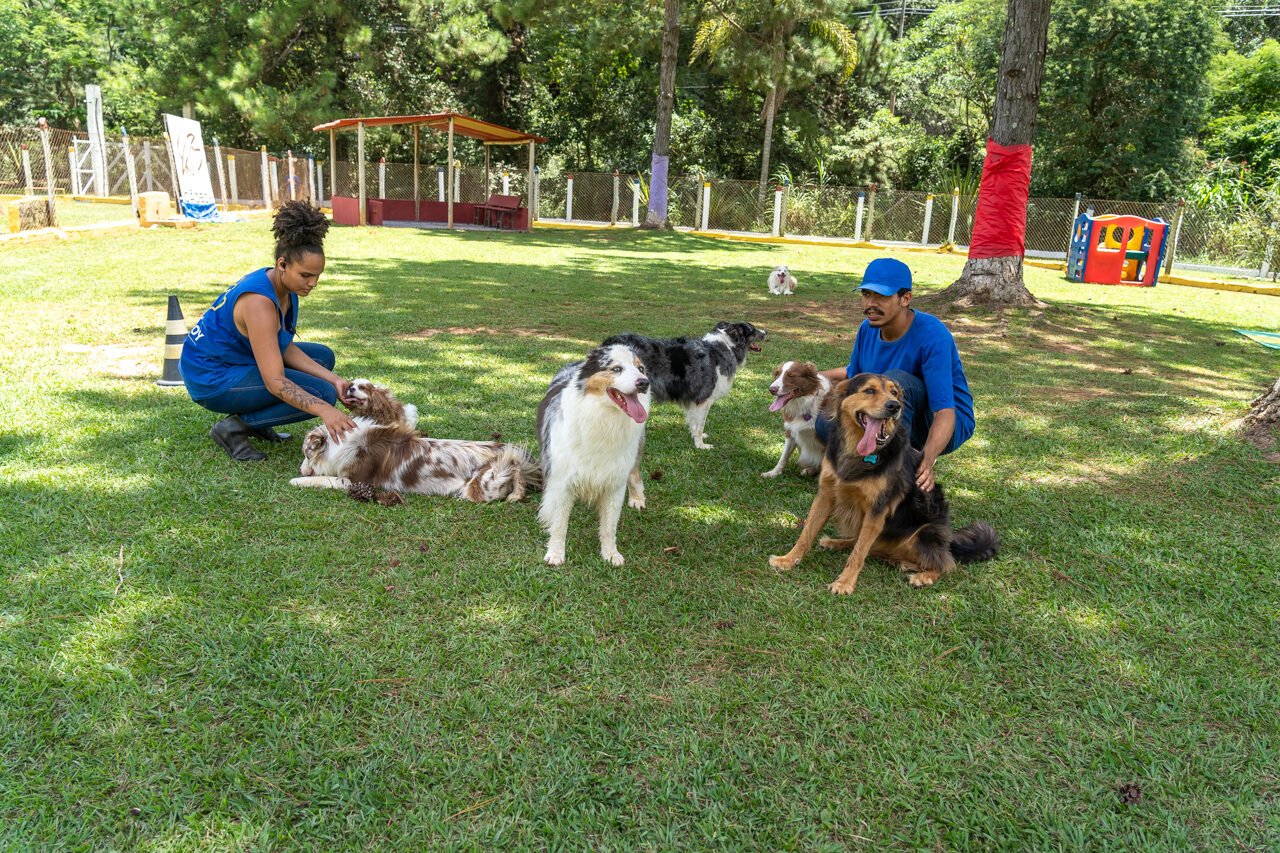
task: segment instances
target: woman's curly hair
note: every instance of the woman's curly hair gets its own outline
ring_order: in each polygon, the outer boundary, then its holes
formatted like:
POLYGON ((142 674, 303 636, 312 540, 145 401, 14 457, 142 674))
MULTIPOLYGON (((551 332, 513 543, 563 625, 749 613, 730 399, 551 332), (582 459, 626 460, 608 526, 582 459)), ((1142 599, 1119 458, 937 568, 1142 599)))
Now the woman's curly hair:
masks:
POLYGON ((276 240, 274 258, 283 258, 288 262, 299 260, 304 254, 315 253, 323 255, 323 239, 331 223, 319 209, 302 200, 284 202, 274 215, 272 230, 276 240))

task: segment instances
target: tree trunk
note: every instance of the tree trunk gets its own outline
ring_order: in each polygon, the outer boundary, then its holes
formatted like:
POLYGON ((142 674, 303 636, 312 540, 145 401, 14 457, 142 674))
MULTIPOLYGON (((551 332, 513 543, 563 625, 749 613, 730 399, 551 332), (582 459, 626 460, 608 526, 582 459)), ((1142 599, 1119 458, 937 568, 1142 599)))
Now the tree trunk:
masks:
POLYGON ((659 86, 649 194, 649 203, 645 220, 641 227, 648 229, 667 229, 671 227, 668 218, 668 173, 671 125, 674 108, 674 97, 679 29, 679 0, 665 0, 663 31, 661 50, 659 86))
POLYGON ((1244 426, 1247 434, 1262 437, 1280 425, 1280 379, 1277 379, 1271 389, 1252 401, 1250 411, 1244 420, 1244 426))
MULTIPOLYGON (((1030 145, 1033 140, 1046 52, 1051 0, 1008 0, 1006 26, 1003 39, 1001 62, 991 129, 991 139, 1003 146, 1030 145)), ((939 299, 963 305, 981 303, 1008 305, 1039 305, 1023 282, 1022 256, 1006 257, 970 257, 959 279, 939 295, 939 299)), ((984 204, 980 188, 979 209, 984 204)), ((979 247, 970 245, 971 254, 979 247)))
POLYGON ((765 119, 764 136, 762 144, 762 158, 758 192, 758 199, 762 204, 767 192, 773 128, 777 102, 777 88, 775 84, 770 89, 766 97, 765 108, 765 119))

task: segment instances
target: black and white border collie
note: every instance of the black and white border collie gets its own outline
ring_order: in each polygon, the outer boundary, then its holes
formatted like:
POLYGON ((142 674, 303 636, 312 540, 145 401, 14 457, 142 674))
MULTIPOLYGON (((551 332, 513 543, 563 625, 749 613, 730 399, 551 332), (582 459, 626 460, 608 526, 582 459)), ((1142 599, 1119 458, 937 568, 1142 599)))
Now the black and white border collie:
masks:
POLYGON ((760 475, 767 478, 776 477, 781 474, 794 451, 799 447, 801 472, 807 476, 814 476, 821 467, 825 446, 817 437, 815 430, 816 418, 832 386, 831 382, 817 370, 816 365, 810 362, 785 361, 774 369, 774 378, 769 389, 774 398, 769 410, 782 413, 785 441, 782 453, 774 468, 760 475))
POLYGON ((496 442, 438 439, 421 436, 410 423, 379 424, 364 416, 354 418, 356 427, 335 443, 324 425, 310 429, 304 440, 300 476, 290 481, 293 486, 344 489, 357 482, 390 490, 428 495, 446 495, 474 502, 518 501, 524 498, 527 490, 541 487, 541 468, 524 447, 496 442))
POLYGON ((767 280, 769 292, 774 295, 792 295, 798 283, 795 277, 786 265, 778 265, 770 274, 767 280))
POLYGON ((650 404, 650 382, 641 359, 628 347, 618 343, 599 346, 585 359, 558 371, 536 413, 545 486, 538 517, 550 536, 544 562, 554 566, 564 564, 567 528, 574 503, 579 500, 594 506, 598 510, 601 559, 619 567, 625 560, 616 548, 616 531, 628 482, 631 488, 630 505, 638 510, 644 508, 644 494, 638 466, 650 404))
POLYGON ((654 400, 658 402, 676 402, 684 408, 686 422, 697 449, 712 449, 705 441, 705 426, 710 406, 730 392, 736 372, 743 366, 750 351, 759 351, 767 332, 748 322, 719 322, 712 331, 700 338, 655 339, 631 333, 614 336, 606 340, 603 346, 622 345, 630 348, 645 366, 654 400))

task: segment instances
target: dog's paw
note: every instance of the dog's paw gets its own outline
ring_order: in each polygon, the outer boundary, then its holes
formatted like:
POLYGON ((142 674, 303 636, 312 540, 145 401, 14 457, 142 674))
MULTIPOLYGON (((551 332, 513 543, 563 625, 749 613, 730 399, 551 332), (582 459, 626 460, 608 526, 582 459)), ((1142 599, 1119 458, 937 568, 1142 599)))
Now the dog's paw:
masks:
POLYGON ((800 469, 803 476, 810 477, 816 476, 819 472, 820 468, 810 467, 805 467, 800 469))
POLYGON ((695 448, 700 449, 707 450, 714 449, 714 446, 705 442, 705 441, 700 439, 695 441, 695 448))
POLYGON ((848 582, 842 582, 838 580, 828 585, 828 589, 832 594, 841 595, 849 595, 854 592, 856 585, 856 580, 848 582))
POLYGON ((817 548, 824 550, 838 550, 840 541, 830 536, 823 535, 819 540, 817 544, 817 548))
POLYGON ((644 510, 646 507, 646 500, 644 496, 637 497, 631 497, 628 501, 628 507, 638 510, 644 510))
POLYGON ((615 550, 611 553, 601 552, 602 559, 616 567, 622 566, 625 561, 623 556, 615 550))
POLYGON ((915 588, 921 588, 933 585, 942 574, 933 570, 911 574, 908 579, 911 586, 915 588))
POLYGON ((775 478, 781 474, 781 469, 775 468, 761 474, 760 476, 766 478, 775 478))
POLYGON ((799 561, 785 556, 769 556, 769 564, 771 568, 781 571, 790 571, 799 561))
POLYGON ((563 549, 549 549, 544 556, 544 562, 551 566, 559 566, 564 564, 565 560, 565 553, 563 549))

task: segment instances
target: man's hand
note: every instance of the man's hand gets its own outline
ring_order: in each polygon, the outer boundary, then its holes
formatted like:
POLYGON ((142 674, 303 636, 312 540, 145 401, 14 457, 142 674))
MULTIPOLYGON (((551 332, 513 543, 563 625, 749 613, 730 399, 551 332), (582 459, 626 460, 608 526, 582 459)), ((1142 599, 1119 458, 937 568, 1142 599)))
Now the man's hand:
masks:
POLYGON ((918 466, 916 482, 920 489, 925 492, 931 491, 935 484, 934 469, 934 460, 923 456, 918 466))
POLYGON ((351 418, 334 407, 328 407, 327 411, 320 415, 321 419, 334 441, 341 441, 344 436, 357 425, 351 418))

